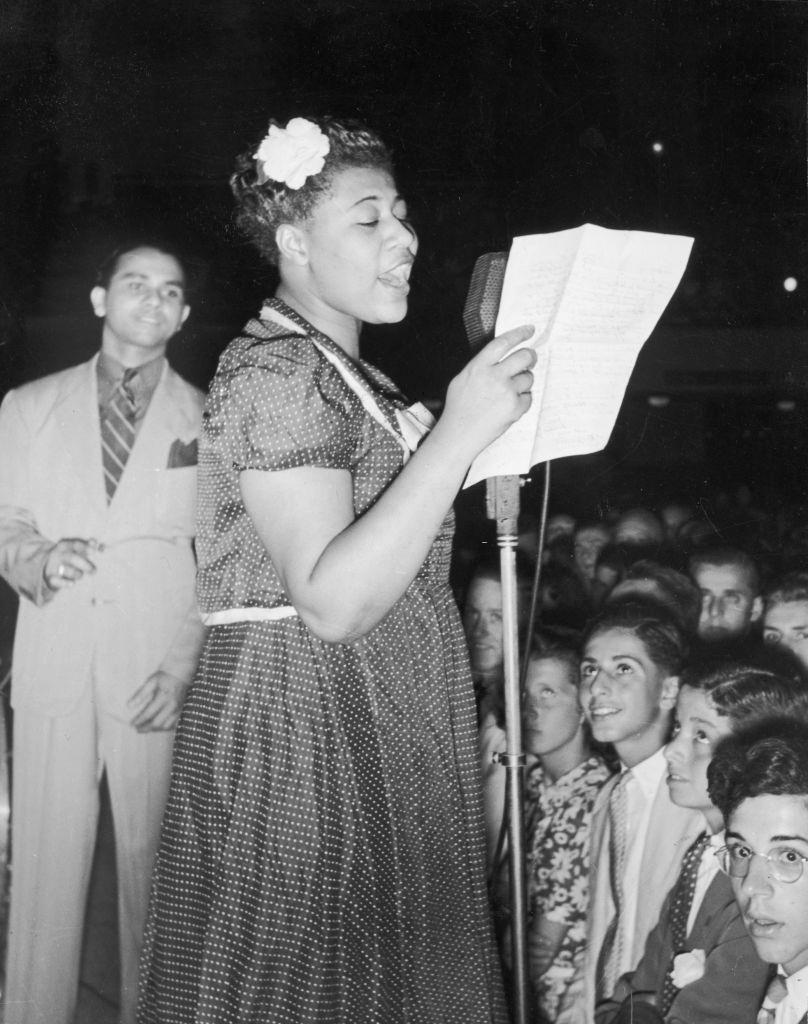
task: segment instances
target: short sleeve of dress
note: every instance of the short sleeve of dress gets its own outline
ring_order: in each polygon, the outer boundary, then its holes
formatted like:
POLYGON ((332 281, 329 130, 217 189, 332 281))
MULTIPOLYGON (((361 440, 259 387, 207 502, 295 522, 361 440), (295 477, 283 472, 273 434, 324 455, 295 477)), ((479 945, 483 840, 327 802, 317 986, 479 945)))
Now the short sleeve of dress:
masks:
POLYGON ((361 407, 338 373, 306 338, 283 339, 254 347, 225 374, 219 374, 220 389, 218 414, 221 444, 234 469, 282 470, 302 466, 349 469, 354 461, 362 430, 361 407))

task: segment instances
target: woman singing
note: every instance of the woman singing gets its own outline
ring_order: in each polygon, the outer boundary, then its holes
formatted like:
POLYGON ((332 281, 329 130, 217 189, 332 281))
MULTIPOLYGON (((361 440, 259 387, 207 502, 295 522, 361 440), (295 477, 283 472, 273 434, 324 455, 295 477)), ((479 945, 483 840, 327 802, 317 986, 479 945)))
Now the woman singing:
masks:
POLYGON ((242 157, 231 180, 239 225, 281 276, 278 290, 223 354, 208 398, 200 455, 199 597, 209 636, 177 737, 171 793, 156 870, 141 983, 141 1022, 386 1024, 503 1022, 504 1008, 486 901, 474 705, 463 633, 447 582, 452 502, 473 457, 528 408, 534 358, 531 349, 510 350, 530 337, 531 328, 518 328, 489 343, 450 384, 440 421, 428 432, 422 407, 409 408, 390 380, 359 357, 362 323, 394 323, 404 318, 417 241, 394 181, 389 153, 377 137, 356 123, 294 118, 284 129, 274 124, 259 148, 242 157))

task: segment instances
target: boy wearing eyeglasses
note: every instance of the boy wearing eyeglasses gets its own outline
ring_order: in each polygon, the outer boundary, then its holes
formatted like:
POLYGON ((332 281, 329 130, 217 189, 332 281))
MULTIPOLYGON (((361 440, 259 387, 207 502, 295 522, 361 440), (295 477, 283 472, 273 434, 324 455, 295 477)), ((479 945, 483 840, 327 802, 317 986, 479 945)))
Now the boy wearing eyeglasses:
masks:
POLYGON ((691 667, 683 672, 676 707, 673 737, 665 749, 668 788, 673 804, 701 812, 706 828, 685 856, 679 877, 664 902, 657 925, 649 934, 643 955, 634 971, 619 980, 612 1000, 599 1006, 596 1016, 598 1024, 677 1022, 684 1024, 755 1024, 770 970, 759 957, 747 932, 729 880, 720 869, 728 858, 723 815, 708 794, 708 770, 716 749, 726 737, 774 715, 808 718, 808 694, 803 683, 750 665, 726 662, 691 667))
POLYGON ((758 1016, 759 1024, 808 1024, 808 786, 808 723, 794 718, 769 721, 737 736, 718 752, 709 770, 709 793, 726 818, 726 850, 723 861, 749 934, 761 959, 778 966, 758 1016))

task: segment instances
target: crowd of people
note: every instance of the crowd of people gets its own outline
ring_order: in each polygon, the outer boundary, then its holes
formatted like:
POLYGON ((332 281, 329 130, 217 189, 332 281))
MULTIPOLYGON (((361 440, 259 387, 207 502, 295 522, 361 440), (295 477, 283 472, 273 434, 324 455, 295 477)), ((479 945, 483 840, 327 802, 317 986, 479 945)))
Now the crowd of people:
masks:
MULTIPOLYGON (((727 830, 725 803, 714 789, 709 766, 728 738, 756 729, 774 737, 796 721, 808 730, 808 563, 797 524, 781 512, 777 518, 755 513, 742 516, 744 549, 733 532, 699 514, 695 506, 683 500, 613 512, 610 520, 581 520, 560 511, 548 518, 543 550, 538 555, 535 520, 527 516, 516 567, 521 643, 528 653, 524 672, 522 723, 528 763, 525 790, 530 998, 535 1022, 563 1024, 643 1021, 756 1022, 772 975, 772 932, 789 928, 768 908, 768 892, 748 895, 747 862, 764 848, 749 849, 727 830), (532 582, 539 597, 536 621, 526 622, 532 582)), ((510 961, 504 770, 495 755, 504 749, 502 598, 497 557, 485 546, 463 589, 464 622, 478 701, 479 740, 488 842, 489 889, 506 974, 510 961)), ((797 1021, 804 1017, 808 946, 784 968, 788 996, 770 1020, 797 1021)), ((792 864, 796 882, 808 851, 808 832, 793 831, 775 855, 792 864)), ((773 868, 762 888, 778 886, 777 871, 773 868)))
MULTIPOLYGON (((230 181, 239 227, 273 269, 279 285, 223 353, 206 397, 182 381, 166 362, 166 346, 190 316, 191 294, 182 257, 163 241, 141 238, 114 251, 89 292, 102 340, 93 360, 10 391, 0 407, 0 573, 21 598, 13 652, 14 761, 10 922, 3 1006, 5 1024, 71 1024, 101 778, 108 780, 115 830, 119 899, 122 1024, 506 1024, 509 914, 503 871, 502 673, 502 598, 497 559, 488 551, 455 594, 451 585, 453 504, 473 459, 529 408, 536 360, 530 323, 495 338, 451 381, 438 423, 360 355, 362 325, 403 320, 418 243, 384 143, 359 123, 294 117, 240 155, 230 181)), ((778 1024, 795 1024, 808 1004, 808 842, 807 577, 795 523, 747 516, 747 545, 679 501, 587 522, 562 513, 551 517, 539 555, 534 521, 525 525, 518 568, 523 635, 531 1004, 537 1024, 655 1020, 752 1022, 764 1011, 778 1024), (532 561, 541 567, 537 621, 526 622, 532 561)))

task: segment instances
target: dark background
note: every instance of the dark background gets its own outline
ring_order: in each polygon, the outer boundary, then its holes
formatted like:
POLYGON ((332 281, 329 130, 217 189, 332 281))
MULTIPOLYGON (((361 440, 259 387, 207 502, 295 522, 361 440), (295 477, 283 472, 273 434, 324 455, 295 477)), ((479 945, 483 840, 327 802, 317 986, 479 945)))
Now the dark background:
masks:
POLYGON ((173 345, 174 364, 198 385, 207 384, 221 348, 273 287, 272 276, 232 230, 227 180, 236 153, 260 141, 268 119, 311 113, 357 116, 379 130, 392 147, 422 245, 406 324, 369 331, 365 352, 416 397, 439 404, 447 381, 468 356, 460 317, 471 268, 479 253, 506 247, 512 235, 563 229, 589 221, 608 227, 685 233, 697 239, 682 285, 642 354, 607 452, 558 464, 558 495, 572 505, 602 508, 603 501, 660 500, 675 491, 695 496, 725 486, 775 487, 793 499, 805 498, 808 358, 806 351, 806 4, 797 0, 317 0, 311 2, 112 0, 6 0, 0 31, 2 165, 0 235, 5 252, 0 274, 0 389, 83 359, 97 347, 98 333, 87 299, 95 264, 132 227, 170 232, 198 256, 199 289, 190 323, 173 345), (788 275, 798 279, 796 292, 782 289, 788 275))

